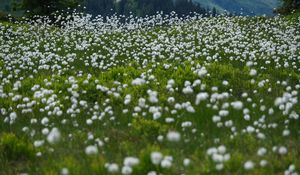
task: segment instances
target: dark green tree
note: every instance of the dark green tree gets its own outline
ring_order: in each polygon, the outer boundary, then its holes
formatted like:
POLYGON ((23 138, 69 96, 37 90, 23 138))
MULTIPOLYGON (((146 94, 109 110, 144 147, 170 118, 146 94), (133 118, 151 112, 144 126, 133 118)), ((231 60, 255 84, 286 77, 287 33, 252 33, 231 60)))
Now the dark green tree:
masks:
POLYGON ((215 16, 218 14, 217 11, 217 10, 214 6, 212 10, 212 15, 215 16))
POLYGON ((299 10, 300 8, 300 0, 283 0, 283 4, 280 8, 276 10, 276 12, 282 14, 286 14, 290 13, 294 10, 299 10))

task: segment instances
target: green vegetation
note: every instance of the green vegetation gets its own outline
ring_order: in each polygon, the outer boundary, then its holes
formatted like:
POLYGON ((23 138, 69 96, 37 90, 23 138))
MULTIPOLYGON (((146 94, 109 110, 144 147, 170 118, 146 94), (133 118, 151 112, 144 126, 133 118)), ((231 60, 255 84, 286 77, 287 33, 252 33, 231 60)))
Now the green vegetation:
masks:
POLYGON ((282 7, 277 10, 278 13, 285 14, 289 14, 293 12, 294 12, 294 13, 298 11, 299 13, 300 7, 300 1, 298 0, 283 0, 283 4, 282 7))
POLYGON ((121 23, 119 18, 115 17, 108 18, 105 22, 101 19, 91 20, 73 13, 60 28, 45 22, 47 20, 29 20, 16 23, 0 23, 0 174, 9 175, 25 173, 31 174, 62 175, 149 174, 177 175, 182 174, 272 174, 295 173, 300 171, 300 121, 299 117, 300 111, 300 44, 299 18, 290 21, 283 17, 228 17, 202 18, 198 16, 185 19, 157 16, 145 18, 129 18, 127 23, 121 23))
POLYGON ((8 159, 8 161, 14 161, 24 159, 33 159, 35 154, 34 152, 33 145, 29 143, 27 143, 23 140, 22 139, 18 139, 14 134, 10 133, 3 133, 0 138, 0 150, 2 159, 4 157, 8 159))

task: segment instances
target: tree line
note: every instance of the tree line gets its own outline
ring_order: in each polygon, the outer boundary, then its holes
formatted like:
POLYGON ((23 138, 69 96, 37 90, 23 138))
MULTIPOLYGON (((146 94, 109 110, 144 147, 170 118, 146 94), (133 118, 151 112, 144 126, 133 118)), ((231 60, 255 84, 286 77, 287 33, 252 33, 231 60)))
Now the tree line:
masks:
MULTIPOLYGON (((140 16, 153 15, 157 13, 157 11, 161 11, 165 13, 169 13, 173 11, 180 15, 184 15, 192 13, 190 12, 195 12, 200 14, 204 14, 208 13, 210 9, 202 7, 199 3, 195 3, 191 0, 11 0, 10 7, 6 4, 6 8, 14 11, 19 10, 30 16, 37 15, 44 15, 48 16, 58 11, 65 10, 70 10, 77 9, 81 11, 89 13, 93 15, 101 15, 105 16, 114 14, 125 15, 133 15, 140 16)), ((214 14, 217 13, 215 9, 211 9, 214 14)))
POLYGON ((283 4, 280 8, 276 10, 277 13, 284 14, 288 14, 296 10, 300 10, 300 0, 283 0, 283 4))
POLYGON ((137 16, 154 15, 158 11, 162 11, 165 13, 169 13, 173 11, 180 15, 188 14, 191 12, 196 12, 200 14, 205 14, 208 10, 200 6, 200 4, 193 3, 191 0, 118 0, 114 1, 110 0, 87 0, 85 3, 88 13, 94 14, 108 15, 115 13, 123 15, 128 15, 132 14, 137 16))
MULTIPOLYGON (((138 16, 153 15, 157 13, 157 11, 162 11, 165 13, 169 13, 173 11, 180 15, 190 14, 192 12, 196 12, 200 14, 206 14, 210 12, 211 14, 216 15, 218 10, 214 9, 208 9, 203 7, 199 4, 195 3, 191 0, 1 0, 0 5, 4 11, 22 11, 26 14, 30 16, 35 15, 44 15, 48 16, 58 11, 65 10, 69 10, 78 9, 85 12, 95 15, 103 15, 103 16, 115 14, 126 15, 134 15, 138 16)), ((284 14, 288 14, 295 10, 300 10, 300 0, 282 0, 283 2, 282 6, 275 11, 277 13, 284 14)))

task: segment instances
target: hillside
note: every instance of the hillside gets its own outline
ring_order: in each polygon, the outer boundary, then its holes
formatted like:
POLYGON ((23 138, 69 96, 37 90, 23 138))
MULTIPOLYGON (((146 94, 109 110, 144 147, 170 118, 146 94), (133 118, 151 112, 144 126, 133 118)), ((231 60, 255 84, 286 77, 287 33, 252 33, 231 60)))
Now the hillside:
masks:
POLYGON ((206 7, 210 8, 215 7, 220 11, 226 10, 231 12, 235 12, 239 14, 241 11, 243 8, 242 12, 245 14, 256 15, 260 15, 264 14, 271 15, 273 14, 273 9, 279 6, 281 1, 277 0, 194 0, 194 2, 197 2, 206 7))
POLYGON ((184 19, 173 16, 158 15, 144 18, 127 18, 124 24, 117 16, 92 19, 75 14, 66 19, 59 28, 42 19, 35 21, 28 20, 16 23, 0 23, 0 174, 7 175, 25 174, 36 175, 184 175, 252 174, 256 175, 276 174, 296 175, 300 173, 300 66, 300 17, 290 16, 290 21, 283 17, 227 17, 203 18, 199 16, 184 19))
MULTIPOLYGON (((85 4, 89 13, 96 14, 111 14, 116 11, 121 14, 129 14, 130 11, 138 15, 142 15, 146 14, 150 15, 156 13, 154 12, 162 10, 167 13, 171 11, 177 11, 177 13, 188 13, 188 11, 197 11, 200 13, 205 13, 205 10, 201 9, 197 7, 187 3, 178 5, 180 7, 173 7, 172 0, 158 1, 157 0, 147 1, 129 0, 117 1, 121 4, 115 4, 116 1, 104 0, 85 0, 85 4), (114 11, 111 11, 112 8, 114 11), (137 3, 142 2, 144 3, 137 3)), ((240 13, 242 8, 243 15, 260 15, 264 14, 271 15, 273 14, 273 9, 279 6, 281 0, 193 0, 200 4, 202 8, 207 8, 211 9, 215 7, 219 12, 223 12, 225 10, 232 12, 240 13)), ((0 11, 10 11, 11 9, 10 5, 11 0, 0 0, 0 11)))

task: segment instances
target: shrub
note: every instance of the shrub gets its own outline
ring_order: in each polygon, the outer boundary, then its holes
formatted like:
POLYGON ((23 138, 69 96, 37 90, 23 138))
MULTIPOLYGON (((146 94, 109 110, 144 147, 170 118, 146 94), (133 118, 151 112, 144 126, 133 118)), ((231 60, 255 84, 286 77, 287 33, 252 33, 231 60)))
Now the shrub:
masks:
POLYGON ((141 135, 146 138, 150 139, 154 139, 161 133, 165 133, 167 130, 167 126, 160 123, 156 121, 147 119, 141 117, 133 120, 132 125, 132 134, 139 136, 141 136, 141 135))
POLYGON ((4 159, 11 160, 16 160, 29 159, 34 158, 35 153, 34 150, 33 145, 29 143, 22 139, 16 137, 14 134, 10 133, 5 133, 0 136, 0 150, 1 158, 3 155, 4 159))
POLYGON ((295 10, 299 10, 300 8, 300 1, 298 0, 283 0, 283 4, 280 8, 276 10, 277 13, 284 14, 288 14, 294 11, 295 10))
POLYGON ((9 21, 9 18, 7 14, 1 11, 0 12, 0 21, 9 21))

